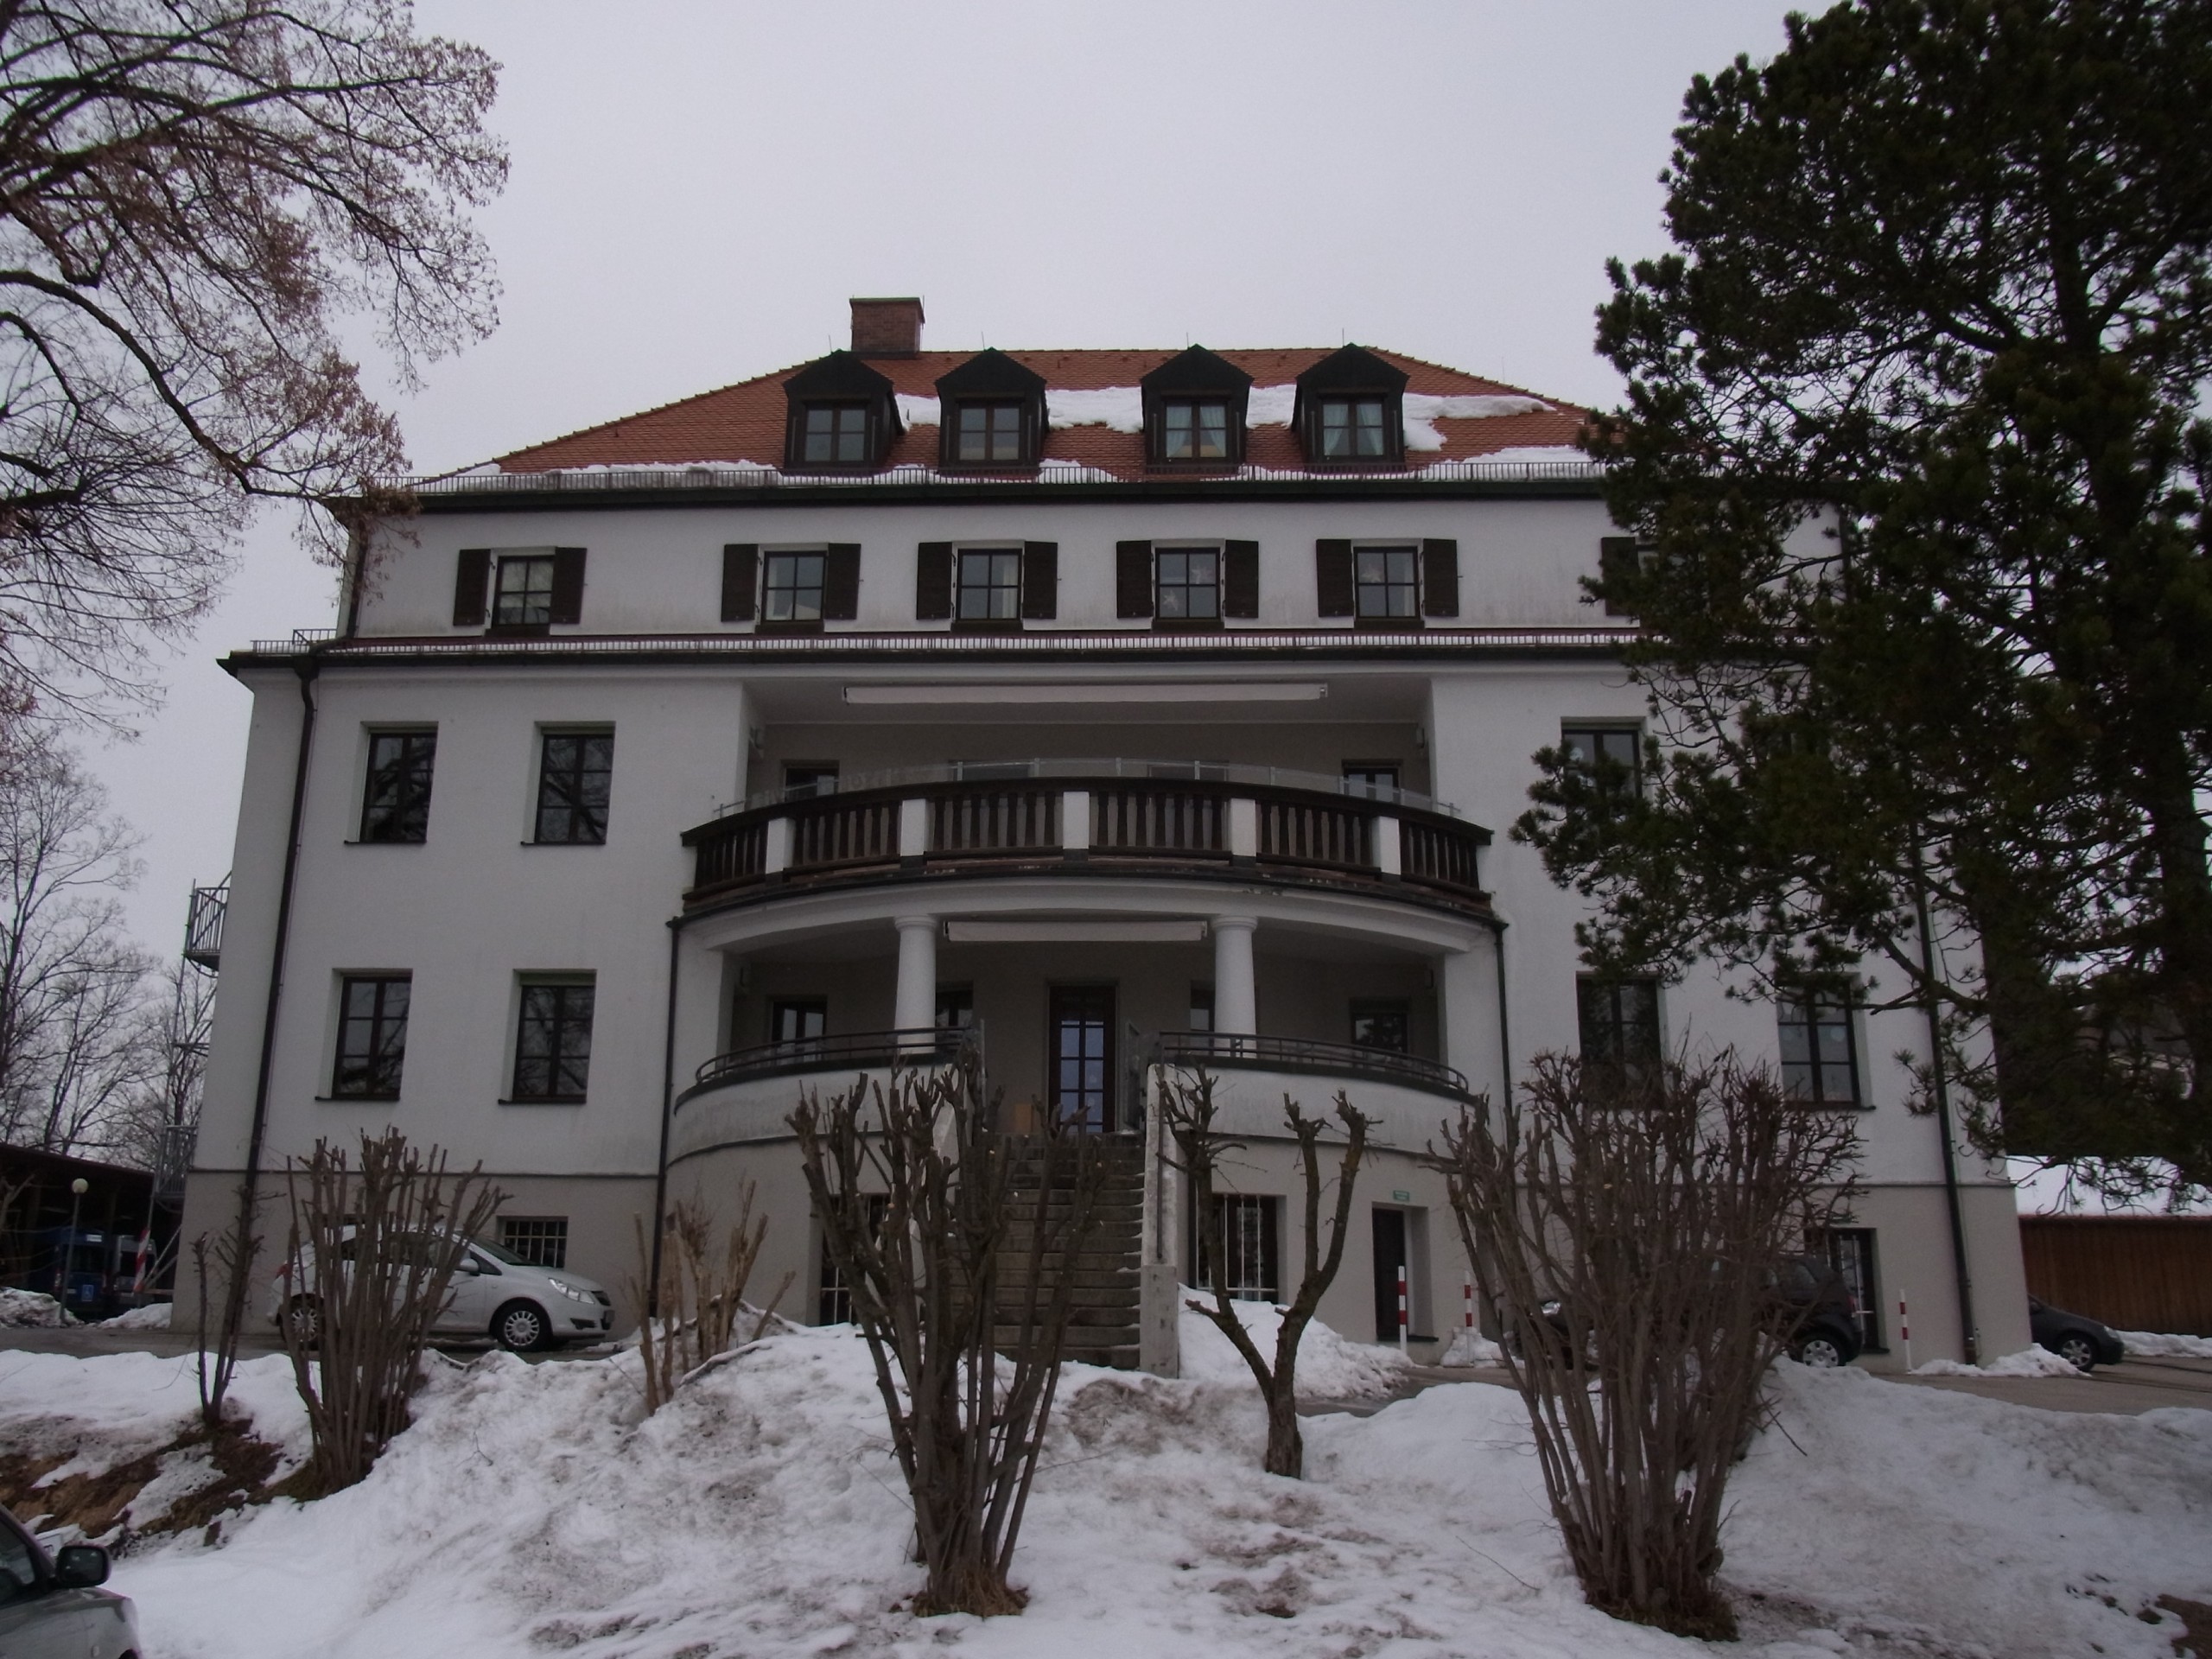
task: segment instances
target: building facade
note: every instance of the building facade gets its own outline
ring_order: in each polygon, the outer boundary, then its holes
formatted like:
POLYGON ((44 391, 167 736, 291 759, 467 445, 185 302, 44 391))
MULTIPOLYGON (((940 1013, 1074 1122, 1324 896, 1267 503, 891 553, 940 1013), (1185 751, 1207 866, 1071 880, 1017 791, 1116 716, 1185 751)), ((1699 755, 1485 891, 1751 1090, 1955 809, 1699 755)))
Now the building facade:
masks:
POLYGON ((510 1246, 620 1285, 638 1274, 636 1231, 677 1197, 724 1205, 750 1180, 771 1218, 761 1274, 796 1279, 785 1313, 836 1316, 786 1118, 802 1089, 831 1090, 912 1054, 975 1044, 1017 1128, 1050 1112, 1141 1143, 1160 1066, 1210 1064, 1244 1151, 1218 1215, 1194 1218, 1160 1159, 1146 1166, 1141 1260, 1147 1328, 1096 1333, 1121 1359, 1171 1365, 1173 1289, 1202 1230, 1220 1238, 1243 1294, 1278 1293, 1300 1252, 1296 1179, 1280 1117, 1286 1092, 1318 1111, 1341 1089, 1378 1122, 1344 1268, 1321 1317, 1352 1337, 1395 1340, 1401 1268, 1417 1348, 1449 1335, 1466 1307, 1467 1264, 1427 1145, 1467 1099, 1510 1087, 1538 1051, 1730 1043, 1865 1115, 1866 1196, 1830 1247, 1868 1291, 1874 1364, 1907 1294, 1918 1358, 1960 1350, 1954 1205, 1986 1353, 2025 1345, 2025 1307, 2010 1186, 1961 1148, 1950 1185, 1933 1121, 1908 1112, 1905 1058, 1927 1049, 1917 1016, 1867 1011, 1881 986, 1817 988, 1784 1007, 1731 1000, 1718 978, 1603 986, 1578 977, 1575 899, 1506 836, 1546 746, 1632 759, 1645 705, 1618 663, 1630 624, 1597 611, 1579 585, 1618 539, 1572 441, 1584 411, 1452 370, 1370 350, 925 353, 918 302, 855 302, 853 349, 421 484, 419 514, 365 531, 337 628, 257 645, 226 661, 255 698, 203 1127, 188 1202, 187 1235, 219 1225, 250 1164, 273 1189, 288 1156, 390 1123, 496 1178, 510 1246))

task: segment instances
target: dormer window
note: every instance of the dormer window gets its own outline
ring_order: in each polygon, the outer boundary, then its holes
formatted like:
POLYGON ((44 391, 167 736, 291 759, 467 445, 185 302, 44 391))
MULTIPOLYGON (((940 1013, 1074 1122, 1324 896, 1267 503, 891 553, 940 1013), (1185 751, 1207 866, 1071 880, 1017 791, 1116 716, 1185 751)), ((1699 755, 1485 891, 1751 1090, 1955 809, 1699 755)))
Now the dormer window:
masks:
POLYGON ((1347 346, 1313 365, 1298 378, 1294 423, 1309 467, 1329 468, 1395 467, 1404 464, 1403 396, 1408 377, 1406 372, 1363 347, 1347 346))
POLYGON ((788 406, 785 470, 805 473, 870 472, 886 464, 891 447, 902 432, 892 381, 849 352, 837 352, 802 368, 785 383, 788 406))
POLYGON ((1033 467, 1039 462, 1046 430, 1046 385, 1043 378, 1013 357, 988 348, 942 377, 936 384, 941 408, 940 466, 951 470, 1001 470, 1033 467))
POLYGON ((1243 462, 1250 376, 1235 365, 1201 346, 1193 346, 1144 376, 1141 384, 1148 464, 1157 467, 1198 470, 1234 467, 1243 462))

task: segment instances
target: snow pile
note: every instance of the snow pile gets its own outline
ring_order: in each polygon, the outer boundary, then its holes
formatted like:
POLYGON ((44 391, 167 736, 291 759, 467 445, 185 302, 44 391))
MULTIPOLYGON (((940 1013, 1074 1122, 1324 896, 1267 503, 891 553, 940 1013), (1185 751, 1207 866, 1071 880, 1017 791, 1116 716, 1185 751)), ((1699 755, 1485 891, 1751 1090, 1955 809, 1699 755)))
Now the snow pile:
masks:
POLYGON ((2135 1357, 2178 1357, 2212 1358, 2212 1338, 2176 1333, 2159 1333, 2121 1331, 2113 1332, 2122 1343, 2128 1356, 2135 1357))
POLYGON ((0 1328, 41 1328, 56 1327, 77 1322, 54 1297, 37 1293, 10 1287, 0 1287, 0 1328))
POLYGON ((1431 467, 1455 467, 1472 464, 1545 465, 1572 464, 1592 466, 1591 458, 1578 448, 1570 445, 1539 446, 1509 446, 1492 452, 1431 463, 1431 467))
POLYGON ((1494 1366, 1503 1364, 1503 1351, 1498 1344, 1481 1335, 1474 1330, 1463 1327, 1456 1332, 1438 1363, 1445 1366, 1494 1366))
POLYGON ((939 400, 935 397, 897 393, 895 398, 900 422, 906 426, 938 426, 941 423, 941 407, 939 400))
MULTIPOLYGON (((1299 1342, 1296 1382, 1298 1395, 1304 1400, 1351 1400, 1388 1397, 1406 1380, 1408 1363, 1396 1349, 1349 1342, 1318 1319, 1308 1325, 1299 1342)), ((1229 1340, 1207 1317, 1191 1309, 1186 1301, 1201 1294, 1185 1287, 1179 1330, 1182 1378, 1257 1390, 1250 1368, 1229 1340)), ((1273 1361, 1283 1309, 1264 1302, 1240 1301, 1231 1304, 1263 1358, 1273 1361)))
POLYGON ((1050 389, 1046 393, 1048 423, 1056 429, 1096 424, 1119 433, 1135 434, 1144 429, 1141 389, 1133 386, 1073 391, 1050 389))
POLYGON ((1488 395, 1430 395, 1408 391, 1402 395, 1404 442, 1408 451, 1433 451, 1442 449, 1445 437, 1433 423, 1438 419, 1481 419, 1549 411, 1552 406, 1536 398, 1524 396, 1488 395))
POLYGON ((2037 1344, 1994 1359, 1984 1365, 1974 1366, 1948 1359, 1931 1360, 1912 1369, 1913 1376, 2005 1377, 2078 1376, 2081 1373, 2069 1362, 2037 1344))
MULTIPOLYGON (((0 1355, 0 1451, 38 1454, 82 1444, 82 1467, 101 1467, 168 1443, 196 1420, 200 1409, 195 1354, 166 1357, 134 1351, 89 1357, 16 1351, 0 1355)), ((240 1360, 226 1395, 231 1408, 261 1439, 279 1446, 289 1461, 305 1458, 309 1445, 304 1409, 299 1402, 289 1358, 280 1354, 240 1360)))
POLYGON ((171 1328, 173 1305, 169 1303, 151 1303, 128 1311, 111 1319, 99 1322, 103 1328, 116 1330, 164 1331, 171 1328))

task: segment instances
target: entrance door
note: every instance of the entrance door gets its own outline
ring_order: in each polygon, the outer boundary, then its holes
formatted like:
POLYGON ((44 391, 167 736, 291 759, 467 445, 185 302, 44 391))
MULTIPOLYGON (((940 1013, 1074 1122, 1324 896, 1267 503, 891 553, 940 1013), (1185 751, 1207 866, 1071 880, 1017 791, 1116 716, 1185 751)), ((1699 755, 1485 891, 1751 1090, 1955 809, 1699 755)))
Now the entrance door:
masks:
POLYGON ((1053 986, 1049 998, 1050 1103, 1058 1121, 1087 1133, 1103 1133, 1113 1129, 1115 992, 1111 986, 1053 986))
POLYGON ((1399 1332, 1398 1295, 1399 1274, 1402 1269, 1408 1273, 1410 1294, 1410 1274, 1406 1211, 1378 1207, 1372 1211, 1374 1279, 1376 1319, 1376 1341, 1395 1344, 1399 1332))

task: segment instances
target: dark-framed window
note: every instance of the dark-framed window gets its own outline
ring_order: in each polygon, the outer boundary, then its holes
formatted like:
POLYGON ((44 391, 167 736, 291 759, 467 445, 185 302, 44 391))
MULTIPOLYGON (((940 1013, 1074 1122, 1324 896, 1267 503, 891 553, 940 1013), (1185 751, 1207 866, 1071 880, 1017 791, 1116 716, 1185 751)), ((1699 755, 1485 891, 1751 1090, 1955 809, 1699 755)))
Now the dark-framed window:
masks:
POLYGON ((1397 799, 1400 788, 1401 767, 1395 762, 1353 760, 1342 763, 1343 793, 1357 798, 1391 801, 1397 799))
POLYGON ((1155 550, 1156 576, 1155 618, 1164 620, 1218 621, 1221 616, 1221 552, 1217 547, 1160 547, 1155 550))
POLYGON ((601 844, 606 841, 610 797, 613 736, 612 732, 547 732, 542 733, 539 779, 534 837, 539 844, 601 844))
POLYGON ((1793 1098, 1815 1104, 1857 1106, 1862 1103, 1853 997, 1848 985, 1828 982, 1799 986, 1785 991, 1777 1001, 1777 1023, 1784 1091, 1793 1098))
POLYGON ((1662 1058, 1663 1047, 1656 979, 1637 976, 1609 978, 1582 975, 1576 981, 1580 1059, 1592 1082, 1617 1086, 1643 1081, 1653 1075, 1662 1058))
POLYGON ((1838 1274, 1853 1299, 1858 1319, 1862 1347, 1870 1351, 1887 1351, 1881 1318, 1882 1307, 1878 1268, 1876 1229, 1866 1228, 1830 1228, 1810 1235, 1808 1248, 1815 1255, 1824 1255, 1838 1274))
POLYGON ((823 597, 826 583, 827 557, 823 552, 768 552, 762 556, 763 579, 760 618, 764 623, 820 622, 824 615, 823 597))
POLYGON ((1023 403, 1019 400, 963 401, 956 407, 956 459, 967 463, 1018 462, 1023 461, 1023 403))
POLYGON ((493 625, 504 627, 546 626, 552 620, 556 558, 552 555, 507 555, 498 559, 493 598, 493 625))
POLYGON ((421 843, 426 839, 437 737, 435 730, 371 731, 359 837, 363 842, 421 843))
POLYGON ((769 1041, 780 1044, 799 1044, 823 1038, 826 1030, 826 999, 820 997, 785 997, 772 1000, 769 1006, 769 1041))
POLYGON ((1321 397, 1319 419, 1321 460, 1334 461, 1385 458, 1390 452, 1387 426, 1389 400, 1381 397, 1321 397))
POLYGON ((936 988, 933 1023, 938 1029, 966 1031, 972 1028, 975 1021, 974 995, 972 983, 944 983, 936 988))
POLYGON ((1199 1237, 1200 1260, 1195 1264, 1197 1288, 1210 1293, 1213 1283, 1213 1265, 1217 1255, 1226 1290, 1232 1300, 1274 1303, 1281 1300, 1278 1215, 1281 1200, 1266 1195, 1214 1194, 1212 1217, 1199 1237))
POLYGON ((838 764, 834 762, 789 762, 783 767, 784 795, 786 801, 804 800, 834 794, 837 791, 840 772, 838 764))
POLYGON ((813 403, 804 405, 802 420, 801 457, 805 465, 855 466, 865 464, 871 459, 868 430, 869 410, 866 403, 813 403))
POLYGON ((341 977, 339 1027, 332 1085, 334 1097, 395 1099, 400 1093, 411 982, 406 975, 347 976, 341 977))
POLYGON ((1420 614, 1419 550, 1414 545, 1361 545, 1353 549, 1355 616, 1362 620, 1412 620, 1420 614))
MULTIPOLYGON (((817 1323, 825 1325, 851 1322, 853 1314, 849 1287, 831 1257, 825 1238, 820 1249, 817 1284, 817 1323)), ((862 1194, 866 1224, 872 1235, 880 1235, 888 1210, 887 1194, 862 1194)))
POLYGON ((1350 1014, 1351 1042, 1355 1046, 1400 1053, 1410 1052, 1410 1007, 1407 1001, 1363 999, 1351 1001, 1350 1014))
POLYGON ((1600 783, 1618 788, 1624 794, 1633 795, 1641 792, 1642 734, 1638 726, 1589 724, 1563 727, 1560 745, 1573 764, 1595 776, 1600 783))
POLYGON ((518 1027, 512 1098, 519 1101, 579 1102, 586 1096, 591 1052, 595 986, 589 981, 525 981, 521 988, 521 1007, 518 1027))
POLYGON ((1205 982, 1193 982, 1190 987, 1186 1015, 1186 1030, 1194 1033, 1211 1033, 1214 1028, 1215 996, 1213 985, 1205 982))
POLYGON ((499 1219, 499 1243, 502 1249, 524 1262, 544 1268, 557 1269, 564 1268, 568 1239, 568 1217, 503 1216, 499 1219))
POLYGON ((1050 1092, 1052 1108, 1060 1122, 1076 1130, 1096 1133, 1110 1131, 1116 1127, 1115 1024, 1116 995, 1114 987, 1056 985, 1048 989, 1050 1092))
POLYGON ((964 621, 1017 621, 1020 616, 1021 549, 962 549, 957 552, 956 619, 964 621))
POLYGON ((1225 461, 1230 458, 1230 410, 1226 400, 1166 400, 1161 405, 1161 459, 1171 461, 1225 461))

